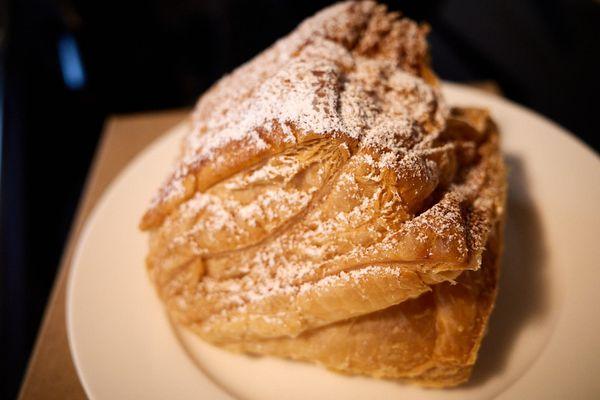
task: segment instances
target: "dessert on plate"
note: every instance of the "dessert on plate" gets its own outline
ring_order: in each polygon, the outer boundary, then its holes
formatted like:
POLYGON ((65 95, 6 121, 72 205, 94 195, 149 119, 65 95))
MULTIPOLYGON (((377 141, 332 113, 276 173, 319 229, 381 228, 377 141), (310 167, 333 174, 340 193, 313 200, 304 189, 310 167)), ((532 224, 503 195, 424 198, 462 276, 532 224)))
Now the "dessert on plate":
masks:
POLYGON ((339 3, 318 13, 262 53, 215 84, 197 103, 174 170, 159 190, 139 224, 151 236, 146 268, 172 320, 193 330, 200 338, 229 350, 315 362, 338 372, 405 380, 432 387, 454 386, 469 379, 496 297, 506 190, 505 168, 499 149, 499 130, 484 109, 447 106, 428 61, 427 28, 369 1, 339 3))

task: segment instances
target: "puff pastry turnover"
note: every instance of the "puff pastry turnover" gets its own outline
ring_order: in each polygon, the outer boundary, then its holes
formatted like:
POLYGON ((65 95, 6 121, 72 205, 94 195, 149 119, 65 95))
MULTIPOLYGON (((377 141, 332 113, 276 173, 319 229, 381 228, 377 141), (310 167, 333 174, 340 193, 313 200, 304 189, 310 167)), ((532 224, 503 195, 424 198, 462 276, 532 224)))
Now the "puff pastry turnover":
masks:
POLYGON ((189 327, 205 340, 231 350, 317 362, 336 371, 412 381, 431 387, 453 386, 468 380, 495 300, 506 184, 504 166, 499 150, 498 130, 484 109, 447 107, 428 63, 427 29, 373 2, 345 2, 323 10, 255 58, 218 82, 199 99, 173 173, 160 189, 139 225, 151 235, 146 267, 173 320, 189 327))

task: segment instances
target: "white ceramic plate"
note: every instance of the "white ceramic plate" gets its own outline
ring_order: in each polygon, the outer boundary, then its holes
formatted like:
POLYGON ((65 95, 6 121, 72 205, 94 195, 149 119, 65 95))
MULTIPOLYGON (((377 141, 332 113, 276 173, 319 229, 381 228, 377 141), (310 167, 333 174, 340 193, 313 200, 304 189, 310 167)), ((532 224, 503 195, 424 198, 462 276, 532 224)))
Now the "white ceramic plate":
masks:
POLYGON ((507 232, 500 295, 471 382, 460 388, 448 390, 426 390, 396 382, 338 375, 317 366, 270 358, 255 358, 230 354, 201 342, 188 332, 171 326, 147 277, 144 262, 147 245, 145 236, 137 230, 138 221, 150 198, 173 162, 183 130, 179 127, 164 135, 133 161, 109 187, 88 220, 77 247, 68 284, 67 319, 70 346, 78 373, 89 397, 96 399, 329 399, 333 398, 366 399, 400 398, 404 399, 555 398, 592 398, 600 394, 600 322, 598 318, 600 305, 600 158, 558 126, 527 110, 502 99, 449 83, 444 88, 449 104, 487 106, 500 126, 510 177, 507 232))

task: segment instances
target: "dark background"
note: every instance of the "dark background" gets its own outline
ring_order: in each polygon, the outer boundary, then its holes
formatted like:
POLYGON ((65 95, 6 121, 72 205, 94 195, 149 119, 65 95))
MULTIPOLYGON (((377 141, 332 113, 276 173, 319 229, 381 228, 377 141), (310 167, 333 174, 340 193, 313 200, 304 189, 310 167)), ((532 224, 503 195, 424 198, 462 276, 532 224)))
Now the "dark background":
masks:
MULTIPOLYGON (((104 121, 108 114, 147 111, 192 105, 199 94, 224 73, 231 70, 295 27, 300 21, 326 5, 329 1, 238 0, 57 1, 49 0, 0 1, 0 137, 1 141, 0 332, 0 398, 14 398, 19 386, 87 171, 104 121)), ((408 16, 432 24, 430 40, 434 68, 443 79, 459 81, 495 80, 506 96, 552 118, 598 150, 599 78, 600 1, 594 0, 443 0, 435 1, 387 1, 391 8, 403 10, 408 16)))

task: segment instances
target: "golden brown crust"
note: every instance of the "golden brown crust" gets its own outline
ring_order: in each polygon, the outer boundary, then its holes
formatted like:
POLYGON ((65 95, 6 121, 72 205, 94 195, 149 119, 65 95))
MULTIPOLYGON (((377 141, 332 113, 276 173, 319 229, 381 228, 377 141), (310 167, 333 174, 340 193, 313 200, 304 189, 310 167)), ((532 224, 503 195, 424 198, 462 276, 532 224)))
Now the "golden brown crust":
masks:
POLYGON ((427 74, 425 34, 427 30, 406 19, 400 19, 398 14, 386 12, 385 7, 369 1, 340 3, 323 11, 302 24, 292 33, 228 76, 223 78, 201 97, 194 114, 194 128, 188 138, 180 165, 169 179, 142 220, 141 228, 148 229, 157 227, 169 212, 194 192, 181 189, 183 180, 193 181, 196 190, 204 191, 215 183, 284 150, 325 135, 340 135, 346 138, 352 133, 342 128, 359 128, 364 121, 350 121, 337 114, 345 103, 350 108, 369 105, 353 97, 352 89, 357 86, 348 84, 348 90, 341 90, 350 75, 374 67, 380 70, 381 87, 394 92, 394 81, 402 77, 401 70, 429 79, 431 74, 427 74), (349 99, 342 99, 341 92, 348 93, 349 99), (369 60, 381 62, 369 65, 369 60))
POLYGON ((146 261, 150 275, 174 320, 191 327, 205 340, 224 346, 318 361, 335 369, 378 376, 411 378, 432 385, 450 385, 468 378, 492 303, 467 293, 495 293, 495 281, 478 282, 486 273, 480 269, 494 230, 502 221, 505 191, 504 167, 499 151, 498 132, 484 109, 447 109, 427 62, 426 29, 372 2, 349 2, 335 5, 303 23, 297 30, 216 84, 198 103, 176 170, 166 182, 140 223, 150 234, 150 250, 146 261), (393 348, 405 348, 392 359, 371 363, 369 354, 352 349, 350 336, 337 354, 315 351, 351 321, 352 335, 371 335, 372 340, 388 341, 393 348), (362 326, 397 325, 399 319, 427 315, 417 337, 402 329, 387 339, 362 326), (453 309, 444 287, 452 287, 451 298, 464 286, 463 308, 453 309), (292 352, 284 343, 298 344, 306 337, 317 337, 300 356, 292 352), (452 328, 464 316, 463 332, 472 332, 469 340, 449 340, 462 336, 452 328), (335 355, 354 358, 353 366, 338 362, 335 355), (260 342, 264 352, 251 347, 260 342), (408 351, 421 346, 424 351, 408 351), (443 327, 449 334, 438 334, 443 327))
POLYGON ((502 229, 499 221, 488 241, 480 270, 463 272, 453 283, 446 282, 433 286, 432 291, 418 297, 380 311, 343 321, 306 332, 295 338, 281 338, 258 341, 244 341, 225 345, 229 350, 264 355, 273 355, 299 360, 316 362, 333 370, 344 373, 369 375, 380 378, 397 379, 407 379, 427 387, 442 387, 455 386, 468 380, 494 304, 497 291, 502 229))

